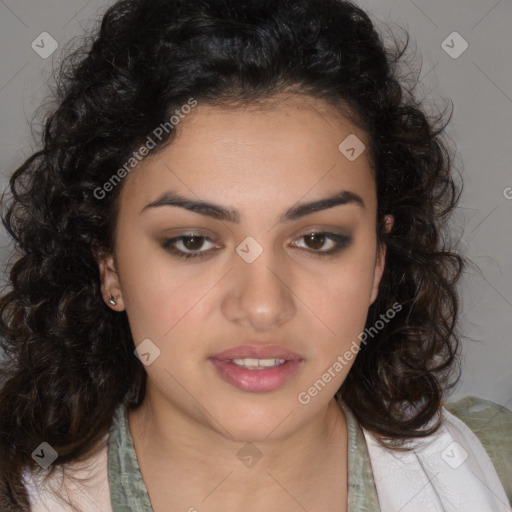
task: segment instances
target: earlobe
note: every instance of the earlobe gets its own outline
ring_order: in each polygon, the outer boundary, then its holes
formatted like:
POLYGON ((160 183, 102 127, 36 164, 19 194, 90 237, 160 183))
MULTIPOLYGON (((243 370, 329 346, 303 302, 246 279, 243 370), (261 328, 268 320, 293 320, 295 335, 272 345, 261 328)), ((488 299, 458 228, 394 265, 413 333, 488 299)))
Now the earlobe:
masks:
POLYGON ((113 309, 117 311, 120 311, 124 309, 124 304, 122 298, 120 283, 114 260, 113 255, 109 254, 102 257, 98 260, 102 295, 106 304, 113 309))

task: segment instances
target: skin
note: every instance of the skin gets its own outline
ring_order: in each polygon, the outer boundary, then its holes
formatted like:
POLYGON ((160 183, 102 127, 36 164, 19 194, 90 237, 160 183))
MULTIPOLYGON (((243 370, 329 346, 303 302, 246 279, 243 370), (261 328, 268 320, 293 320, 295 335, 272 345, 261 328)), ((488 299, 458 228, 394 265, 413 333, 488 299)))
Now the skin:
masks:
POLYGON ((349 134, 355 134, 368 147, 367 136, 321 101, 292 94, 267 109, 223 108, 199 104, 180 124, 176 139, 160 153, 146 157, 126 179, 122 186, 114 252, 99 261, 103 295, 108 306, 117 311, 126 310, 136 346, 148 338, 160 349, 160 356, 147 367, 147 391, 143 403, 129 414, 129 424, 139 462, 154 510, 237 511, 285 510, 294 511, 347 510, 347 433, 345 416, 333 397, 353 364, 354 358, 306 406, 298 402, 298 394, 309 389, 363 331, 369 306, 376 299, 385 261, 385 248, 378 252, 376 236, 376 189, 367 151, 351 162, 337 148, 349 134), (218 352, 246 343, 276 343, 301 355, 304 360, 298 371, 280 389, 257 393, 240 390, 220 378, 208 358, 218 352), (217 220, 172 205, 141 210, 167 190, 239 210, 242 221, 238 224, 217 220), (362 197, 365 207, 354 204, 339 205, 292 221, 278 222, 279 216, 293 204, 325 198, 340 190, 348 190, 362 197), (194 246, 177 245, 181 250, 212 251, 204 260, 181 260, 162 247, 163 240, 192 232, 212 238, 194 246), (316 230, 352 235, 352 243, 333 256, 317 256, 335 245, 331 240, 308 244, 304 236, 316 230), (249 235, 264 249, 253 263, 247 263, 234 250, 249 235), (236 455, 250 441, 263 455, 256 465, 248 469, 236 455), (110 295, 118 299, 115 307, 108 303, 110 295))

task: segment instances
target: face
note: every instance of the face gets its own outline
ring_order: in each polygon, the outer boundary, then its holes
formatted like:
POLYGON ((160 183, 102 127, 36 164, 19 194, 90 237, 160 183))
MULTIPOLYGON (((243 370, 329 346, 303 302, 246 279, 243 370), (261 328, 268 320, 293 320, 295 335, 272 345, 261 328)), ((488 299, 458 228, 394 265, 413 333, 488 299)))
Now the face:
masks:
POLYGON ((321 415, 345 378, 354 360, 332 373, 330 380, 306 405, 298 399, 351 347, 363 330, 369 307, 376 298, 386 253, 377 251, 376 228, 376 188, 366 150, 352 162, 337 147, 351 133, 368 147, 367 136, 319 101, 296 96, 266 110, 218 108, 200 104, 181 122, 176 138, 167 148, 141 162, 123 182, 113 255, 100 261, 102 288, 107 304, 110 296, 117 297, 116 311, 126 310, 136 347, 145 342, 147 382, 146 398, 154 407, 171 412, 185 422, 192 421, 238 441, 271 440, 289 434, 321 415), (261 346, 274 344, 299 356, 298 362, 286 361, 287 370, 235 369, 235 385, 218 368, 212 357, 226 350, 243 345, 261 346), (214 204, 231 212, 233 218, 220 218, 219 211, 205 208, 196 212, 169 202, 171 195, 214 204), (296 207, 334 196, 344 191, 345 200, 325 208, 300 209, 296 207))

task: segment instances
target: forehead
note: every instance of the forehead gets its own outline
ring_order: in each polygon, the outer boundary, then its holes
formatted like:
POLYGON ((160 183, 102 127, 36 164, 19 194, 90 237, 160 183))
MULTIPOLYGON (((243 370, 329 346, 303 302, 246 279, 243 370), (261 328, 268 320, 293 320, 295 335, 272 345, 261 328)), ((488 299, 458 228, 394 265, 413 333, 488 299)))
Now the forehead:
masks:
POLYGON ((213 106, 200 103, 180 121, 175 138, 167 147, 141 162, 127 180, 122 195, 132 203, 149 202, 165 188, 179 190, 185 194, 218 201, 219 194, 232 203, 245 195, 262 200, 270 196, 286 204, 294 197, 298 200, 310 191, 314 199, 316 189, 321 196, 340 187, 358 189, 359 194, 365 194, 371 203, 374 182, 369 153, 368 135, 327 103, 309 97, 288 95, 274 98, 271 102, 256 105, 232 107, 213 106), (354 160, 350 160, 345 152, 346 144, 339 145, 347 139, 367 148, 354 160))

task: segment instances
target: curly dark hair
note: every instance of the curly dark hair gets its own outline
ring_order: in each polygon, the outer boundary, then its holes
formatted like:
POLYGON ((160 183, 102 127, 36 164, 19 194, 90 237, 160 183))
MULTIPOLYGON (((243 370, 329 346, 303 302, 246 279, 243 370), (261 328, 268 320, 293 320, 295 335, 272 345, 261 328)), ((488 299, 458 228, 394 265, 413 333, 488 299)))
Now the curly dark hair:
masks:
MULTIPOLYGON (((457 283, 466 261, 449 246, 444 231, 461 192, 453 176, 452 158, 444 134, 444 112, 435 119, 413 95, 417 80, 409 83, 399 67, 410 39, 388 48, 367 14, 353 3, 342 0, 121 0, 107 10, 96 33, 67 55, 59 67, 54 110, 45 117, 41 148, 11 175, 9 200, 3 197, 2 222, 14 241, 16 254, 8 269, 9 283, 0 300, 0 341, 5 357, 1 365, 0 416, 0 480, 14 510, 26 510, 30 503, 21 479, 23 468, 39 469, 30 454, 44 440, 59 453, 48 474, 67 462, 81 460, 100 449, 100 440, 108 432, 116 406, 136 407, 144 399, 146 371, 133 352, 134 344, 125 312, 117 313, 106 306, 101 295, 98 255, 111 252, 122 182, 100 201, 96 192, 147 138, 149 134, 192 97, 200 103, 214 105, 249 105, 288 91, 322 99, 368 134, 378 197, 377 241, 387 246, 386 265, 377 299, 369 309, 366 325, 371 326, 396 302, 403 307, 359 353, 336 396, 350 406, 361 425, 379 435, 382 444, 402 449, 403 440, 428 435, 437 430, 439 422, 429 429, 423 428, 440 410, 446 390, 454 386, 460 377, 457 283), (394 227, 387 233, 383 215, 394 215, 394 227)), ((165 132, 153 154, 172 142, 176 129, 165 132)))

